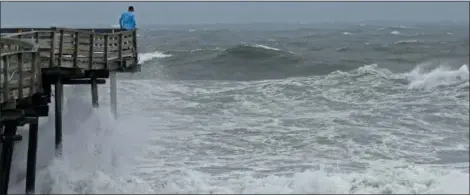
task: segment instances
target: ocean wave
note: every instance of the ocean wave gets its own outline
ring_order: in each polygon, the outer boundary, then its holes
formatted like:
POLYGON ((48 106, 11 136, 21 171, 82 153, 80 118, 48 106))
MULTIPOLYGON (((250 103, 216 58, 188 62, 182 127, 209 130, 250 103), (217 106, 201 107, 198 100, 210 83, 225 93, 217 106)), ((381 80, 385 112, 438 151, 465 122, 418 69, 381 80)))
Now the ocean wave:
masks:
POLYGON ((345 46, 343 47, 337 48, 336 51, 341 52, 349 50, 351 48, 349 46, 345 46))
POLYGON ((417 40, 400 40, 402 41, 398 41, 394 42, 395 45, 399 45, 412 44, 416 44, 420 42, 417 40))
POLYGON ((155 52, 139 53, 138 57, 139 59, 139 64, 144 64, 144 63, 154 59, 161 58, 167 58, 173 56, 170 54, 166 54, 159 51, 153 51, 155 52))
POLYGON ((412 29, 414 28, 403 26, 404 25, 400 25, 398 26, 391 26, 379 28, 376 30, 381 31, 388 31, 390 30, 395 31, 408 29, 412 29))
POLYGON ((405 86, 410 89, 417 88, 432 89, 441 86, 453 86, 468 87, 469 77, 469 69, 467 64, 465 64, 456 69, 445 65, 441 65, 430 70, 426 70, 423 66, 426 66, 422 64, 416 65, 411 71, 403 73, 394 73, 387 69, 378 67, 378 64, 371 64, 369 65, 365 65, 355 69, 346 72, 338 70, 327 75, 327 78, 333 79, 334 78, 338 79, 343 77, 343 79, 350 78, 359 79, 373 74, 375 82, 377 82, 381 79, 392 81, 405 86))
POLYGON ((453 69, 447 66, 440 66, 430 71, 423 71, 422 67, 420 66, 415 67, 411 72, 404 74, 410 81, 409 88, 422 88, 426 89, 435 88, 441 86, 458 87, 456 86, 462 85, 462 87, 468 87, 469 79, 469 68, 467 64, 463 64, 459 69, 453 69))
POLYGON ((456 171, 448 170, 419 165, 411 166, 408 165, 400 166, 392 162, 383 162, 380 166, 378 161, 371 170, 361 173, 349 173, 334 171, 335 168, 329 168, 329 166, 322 166, 322 168, 303 171, 287 175, 277 175, 261 176, 247 175, 240 177, 227 178, 227 182, 222 183, 214 181, 211 176, 201 172, 185 170, 181 173, 177 175, 173 175, 163 180, 160 188, 155 190, 164 193, 185 193, 189 192, 198 193, 207 193, 222 194, 226 193, 243 194, 323 194, 392 194, 450 193, 466 193, 468 190, 468 174, 463 173, 456 171))
MULTIPOLYGON (((168 136, 154 136, 151 132, 165 133, 163 130, 155 131, 155 124, 164 129, 163 121, 150 122, 148 118, 127 116, 114 119, 105 105, 99 109, 91 111, 86 101, 76 101, 76 95, 65 102, 74 104, 65 112, 64 121, 68 126, 63 134, 68 144, 64 144, 64 155, 62 159, 55 159, 45 168, 38 170, 37 193, 44 193, 152 193, 348 193, 352 194, 375 193, 464 193, 468 191, 468 173, 447 167, 396 160, 407 154, 405 147, 421 150, 419 154, 412 154, 414 158, 437 155, 426 150, 435 150, 439 147, 429 149, 430 140, 426 139, 421 144, 411 144, 405 139, 400 139, 388 131, 403 131, 400 126, 403 121, 387 121, 388 116, 378 115, 384 119, 376 123, 370 121, 375 113, 369 113, 368 120, 356 126, 363 126, 369 123, 372 127, 366 126, 372 145, 359 145, 351 140, 362 138, 359 132, 348 138, 339 132, 320 130, 312 133, 318 141, 323 136, 350 141, 345 149, 338 145, 335 151, 343 151, 352 155, 349 160, 336 160, 336 152, 328 153, 333 160, 329 161, 308 149, 310 155, 293 154, 296 164, 279 166, 279 162, 259 151, 237 147, 237 151, 257 154, 246 157, 254 161, 239 162, 246 171, 227 168, 224 160, 231 161, 232 156, 212 154, 219 147, 210 147, 209 152, 202 152, 202 159, 214 157, 215 162, 191 166, 196 160, 182 160, 176 157, 194 158, 192 151, 215 144, 227 147, 218 137, 205 136, 218 141, 203 140, 196 135, 190 135, 183 145, 168 139, 169 145, 139 145, 177 137, 174 131, 165 132, 168 136), (370 152, 380 153, 390 160, 368 160, 370 152), (213 174, 203 169, 224 169, 225 174, 213 174), (394 122, 389 129, 379 129, 379 123, 394 122), (358 170, 343 165, 349 162, 365 168, 358 170), (373 132, 383 132, 382 136, 376 142, 373 132), (76 120, 78 115, 81 122, 72 124, 68 121, 76 120), (315 156, 316 161, 305 160, 309 156, 315 156), (196 149, 188 147, 201 147, 196 149)), ((283 105, 304 101, 309 105, 319 107, 332 105, 322 104, 321 99, 310 101, 312 97, 322 96, 331 101, 343 102, 352 108, 360 103, 369 105, 353 111, 345 111, 341 106, 330 116, 318 112, 312 116, 305 116, 314 108, 306 106, 306 110, 285 107, 285 113, 295 110, 308 120, 330 121, 345 118, 354 119, 354 115, 366 110, 383 110, 381 106, 404 108, 405 100, 413 99, 414 103, 428 100, 431 105, 436 98, 442 98, 445 93, 453 95, 454 85, 465 82, 468 91, 468 65, 462 65, 459 69, 445 68, 435 68, 430 71, 424 70, 420 63, 414 69, 404 73, 395 73, 371 63, 349 71, 339 70, 328 74, 266 81, 230 82, 213 82, 203 87, 191 86, 197 82, 179 83, 164 83, 169 91, 161 90, 155 82, 139 81, 120 82, 121 90, 130 96, 123 96, 124 104, 135 103, 135 95, 141 96, 141 101, 150 101, 155 108, 165 104, 183 104, 158 97, 171 96, 175 99, 183 99, 190 96, 195 105, 199 99, 209 103, 196 105, 201 107, 219 103, 224 106, 221 110, 232 113, 231 106, 246 112, 251 108, 255 114, 280 111, 283 105), (449 86, 437 92, 442 94, 425 97, 427 91, 413 91, 426 85, 430 90, 440 86, 449 86), (236 104, 227 103, 227 100, 237 100, 236 104), (177 92, 185 95, 174 97, 177 92), (415 81, 424 81, 416 86, 415 81), (392 103, 396 99, 401 103, 392 103), (396 87, 402 91, 395 92, 396 87)), ((274 138, 270 143, 268 135, 261 140, 245 141, 250 144, 274 144, 266 148, 285 161, 286 157, 277 153, 287 148, 280 143, 293 141, 274 138)), ((46 131, 40 142, 39 158, 44 158, 44 151, 53 151, 53 131, 46 131)), ((314 148, 320 150, 327 150, 328 144, 308 140, 308 132, 303 132, 299 137, 314 148)), ((276 118, 275 128, 280 129, 287 126, 285 121, 294 120, 285 115, 284 119, 276 118)), ((13 185, 12 193, 23 193, 24 179, 13 185)), ((163 107, 158 109, 165 111, 160 117, 166 116, 180 120, 182 116, 175 117, 163 107)), ((27 142, 21 142, 17 150, 26 148, 27 142)), ((236 123, 241 126, 242 120, 233 122, 228 120, 221 123, 236 123)), ((131 113, 137 112, 143 108, 134 106, 131 113)), ((424 139, 426 135, 420 134, 414 141, 424 139)), ((332 125, 331 129, 340 129, 342 125, 332 125)), ((288 153, 300 150, 295 145, 288 153)), ((468 145, 458 146, 468 152, 468 145)), ((290 136, 290 131, 278 136, 290 136)), ((400 117, 408 117, 404 110, 400 117)), ((468 119, 468 104, 465 112, 468 119)), ((52 122, 47 129, 53 129, 52 122)), ((459 88, 460 94, 466 94, 459 88)), ((207 132, 198 132, 201 136, 207 132)), ((469 168, 467 162, 463 168, 469 168)), ((185 103, 186 108, 192 106, 185 103)), ((194 116, 188 116, 192 121, 194 116)), ((301 124, 295 124, 300 129, 301 124)))
POLYGON ((267 46, 265 45, 259 44, 255 44, 254 47, 263 48, 264 49, 276 51, 281 51, 281 49, 276 48, 267 46))
POLYGON ((205 51, 223 51, 225 50, 219 47, 214 47, 216 48, 209 48, 205 49, 199 48, 190 50, 189 52, 191 53, 205 51))
POLYGON ((390 34, 393 35, 400 35, 403 34, 399 31, 391 31, 390 34))
POLYGON ((229 56, 227 55, 248 58, 260 58, 273 57, 279 54, 283 53, 280 49, 267 46, 259 44, 255 44, 251 45, 247 44, 242 44, 225 50, 225 52, 221 55, 225 56, 229 56))
POLYGON ((270 67, 283 65, 286 66, 294 63, 299 62, 300 58, 301 57, 290 51, 285 51, 278 48, 260 44, 248 44, 240 44, 233 47, 228 48, 221 52, 214 58, 210 59, 207 63, 212 64, 216 63, 220 66, 230 65, 242 67, 245 66, 255 67, 256 66, 264 66, 269 64, 270 67))

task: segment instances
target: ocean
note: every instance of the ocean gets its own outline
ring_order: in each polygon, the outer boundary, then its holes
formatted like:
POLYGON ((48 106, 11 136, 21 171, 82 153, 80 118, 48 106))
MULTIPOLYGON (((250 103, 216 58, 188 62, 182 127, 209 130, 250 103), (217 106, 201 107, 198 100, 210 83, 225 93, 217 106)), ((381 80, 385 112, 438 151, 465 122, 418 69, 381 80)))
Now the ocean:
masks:
MULTIPOLYGON (((111 117, 109 105, 109 84, 99 86, 100 108, 92 110, 89 86, 66 87, 64 119, 64 156, 59 159, 53 158, 54 123, 53 102, 49 118, 41 118, 36 193, 266 193, 458 193, 467 194, 469 190, 469 24, 441 23, 388 24, 384 23, 351 23, 346 24, 284 24, 147 26, 139 29, 139 48, 142 73, 118 75, 118 118, 111 117)), ((10 193, 24 193, 27 141, 16 146, 10 193)))

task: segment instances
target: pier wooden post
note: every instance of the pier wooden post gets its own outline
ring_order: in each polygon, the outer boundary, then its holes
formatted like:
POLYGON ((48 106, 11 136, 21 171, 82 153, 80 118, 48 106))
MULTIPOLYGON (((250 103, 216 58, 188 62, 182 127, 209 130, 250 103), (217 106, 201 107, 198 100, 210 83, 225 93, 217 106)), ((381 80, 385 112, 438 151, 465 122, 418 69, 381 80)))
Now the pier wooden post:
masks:
POLYGON ((3 133, 1 137, 2 145, 2 150, 0 162, 0 167, 2 172, 0 172, 0 194, 8 194, 8 189, 10 174, 14 144, 15 141, 20 141, 22 136, 16 135, 17 129, 17 121, 13 120, 14 121, 8 121, 3 124, 4 125, 4 129, 3 133))
POLYGON ((110 81, 110 95, 111 111, 115 118, 117 118, 117 87, 116 72, 110 72, 110 77, 109 75, 110 81))
POLYGON ((34 194, 35 190, 36 167, 37 158, 38 126, 38 118, 36 117, 30 125, 29 123, 29 139, 28 146, 27 161, 26 182, 26 194, 34 194))
POLYGON ((56 156, 61 156, 62 154, 62 103, 63 97, 62 99, 63 93, 63 87, 62 82, 60 77, 56 79, 55 88, 55 140, 56 156))
POLYGON ((92 101, 92 105, 95 109, 96 108, 99 106, 98 99, 98 88, 97 79, 94 77, 92 77, 91 80, 91 85, 92 101))

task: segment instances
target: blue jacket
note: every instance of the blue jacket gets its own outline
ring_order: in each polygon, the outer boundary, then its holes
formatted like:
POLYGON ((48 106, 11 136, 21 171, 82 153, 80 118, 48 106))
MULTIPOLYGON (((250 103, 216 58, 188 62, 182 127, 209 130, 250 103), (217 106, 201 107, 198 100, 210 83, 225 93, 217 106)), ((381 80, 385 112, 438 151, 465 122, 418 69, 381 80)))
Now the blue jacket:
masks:
POLYGON ((127 30, 134 29, 136 28, 135 15, 133 12, 123 12, 121 16, 119 22, 121 29, 125 29, 127 30))

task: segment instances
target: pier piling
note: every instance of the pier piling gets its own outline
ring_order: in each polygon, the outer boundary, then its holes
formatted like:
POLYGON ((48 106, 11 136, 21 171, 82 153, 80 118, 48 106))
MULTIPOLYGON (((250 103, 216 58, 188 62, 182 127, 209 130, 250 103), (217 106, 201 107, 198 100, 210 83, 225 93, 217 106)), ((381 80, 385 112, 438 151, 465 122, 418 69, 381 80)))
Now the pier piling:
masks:
POLYGON ((98 84, 105 84, 106 78, 110 78, 110 97, 112 115, 117 116, 117 93, 116 72, 124 72, 131 73, 140 71, 138 60, 136 30, 106 29, 72 29, 52 27, 53 28, 1 28, 0 47, 1 54, 0 67, 0 146, 1 150, 0 161, 0 194, 8 194, 8 190, 14 144, 22 139, 21 134, 17 134, 17 127, 29 124, 25 193, 30 194, 35 194, 36 169, 39 131, 38 118, 48 116, 49 110, 48 104, 54 96, 55 110, 55 157, 61 157, 63 153, 62 148, 64 142, 62 116, 64 92, 63 85, 91 84, 91 103, 94 108, 99 106, 98 84), (52 95, 52 85, 54 85, 54 95, 52 95))
POLYGON ((91 80, 91 86, 92 102, 92 106, 95 108, 99 107, 98 106, 98 88, 97 79, 94 77, 92 77, 91 80))
POLYGON ((62 103, 63 97, 62 99, 63 93, 63 86, 61 80, 61 78, 57 78, 55 85, 55 93, 54 97, 55 101, 55 142, 56 156, 61 156, 62 152, 62 146, 61 148, 62 140, 62 103))
POLYGON ((26 181, 26 185, 25 189, 27 194, 34 194, 35 190, 36 167, 37 157, 38 134, 38 119, 39 118, 35 117, 32 122, 29 126, 29 138, 28 147, 27 160, 26 181))
POLYGON ((1 164, 0 169, 1 167, 0 178, 1 194, 8 194, 8 189, 12 159, 13 152, 15 141, 21 141, 21 136, 17 135, 16 136, 17 126, 17 121, 13 120, 9 121, 5 121, 3 125, 4 125, 4 131, 2 136, 1 137, 2 145, 1 164))
POLYGON ((113 72, 111 73, 110 74, 110 97, 111 111, 115 118, 117 118, 117 85, 116 74, 117 73, 113 72))

